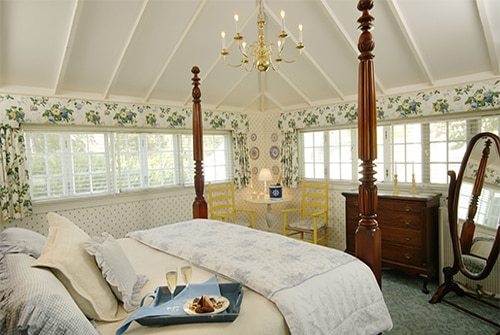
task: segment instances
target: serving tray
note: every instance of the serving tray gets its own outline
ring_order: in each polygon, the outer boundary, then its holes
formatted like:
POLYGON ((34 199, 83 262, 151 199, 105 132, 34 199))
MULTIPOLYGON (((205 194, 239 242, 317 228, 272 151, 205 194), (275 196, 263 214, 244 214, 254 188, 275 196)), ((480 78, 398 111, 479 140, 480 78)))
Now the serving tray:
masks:
MULTIPOLYGON (((135 321, 144 326, 159 326, 177 324, 195 323, 216 322, 232 322, 238 317, 241 303, 243 296, 242 283, 221 283, 219 287, 221 295, 229 299, 230 305, 225 311, 218 314, 212 314, 206 315, 202 314, 192 315, 175 315, 153 316, 149 316, 137 319, 135 321)), ((159 287, 158 293, 156 297, 149 306, 156 306, 168 302, 171 298, 167 286, 159 287)), ((173 295, 180 293, 185 286, 178 286, 173 295)))

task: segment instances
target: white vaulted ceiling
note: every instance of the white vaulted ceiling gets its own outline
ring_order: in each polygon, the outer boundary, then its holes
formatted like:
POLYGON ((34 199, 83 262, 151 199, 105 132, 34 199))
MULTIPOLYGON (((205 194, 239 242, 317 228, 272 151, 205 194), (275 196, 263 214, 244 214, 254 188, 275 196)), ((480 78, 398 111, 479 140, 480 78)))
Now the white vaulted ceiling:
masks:
MULTIPOLYGON (((0 0, 0 93, 23 94, 191 107, 191 67, 196 64, 200 69, 203 109, 249 112, 262 111, 286 111, 357 100, 358 43, 359 33, 357 20, 361 14, 356 8, 357 0, 264 0, 267 39, 275 41, 280 28, 279 11, 286 10, 286 28, 290 36, 289 47, 298 41, 298 23, 304 25, 304 53, 296 63, 282 65, 279 72, 270 71, 263 75, 227 66, 220 57, 221 30, 225 30, 230 42, 235 30, 233 15, 239 13, 242 33, 249 43, 257 38, 257 4, 254 0, 0 0)), ((375 0, 371 13, 375 18, 373 30, 377 95, 386 96, 500 78, 500 0, 375 0)))

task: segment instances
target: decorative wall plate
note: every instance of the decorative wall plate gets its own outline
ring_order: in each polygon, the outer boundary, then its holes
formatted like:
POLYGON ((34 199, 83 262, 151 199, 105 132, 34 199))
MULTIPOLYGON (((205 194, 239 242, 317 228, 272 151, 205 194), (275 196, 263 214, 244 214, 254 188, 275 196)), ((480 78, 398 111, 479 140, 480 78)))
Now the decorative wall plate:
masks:
POLYGON ((278 136, 277 133, 272 133, 271 137, 271 141, 274 142, 276 142, 278 140, 278 136))
POLYGON ((270 157, 273 159, 277 159, 280 154, 280 151, 278 147, 276 146, 272 146, 270 149, 270 157))
POLYGON ((250 137, 252 141, 256 141, 257 139, 257 135, 254 133, 252 133, 250 137))
POLYGON ((250 158, 254 160, 258 159, 260 155, 260 152, 258 148, 256 147, 252 147, 250 150, 250 158))
POLYGON ((279 175, 280 171, 280 168, 278 166, 274 166, 273 165, 272 170, 273 175, 279 175))

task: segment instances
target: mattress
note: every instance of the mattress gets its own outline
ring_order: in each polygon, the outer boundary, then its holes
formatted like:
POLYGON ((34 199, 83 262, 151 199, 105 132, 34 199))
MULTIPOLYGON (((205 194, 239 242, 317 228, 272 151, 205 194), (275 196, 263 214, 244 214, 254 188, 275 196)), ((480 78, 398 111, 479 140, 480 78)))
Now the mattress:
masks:
MULTIPOLYGON (((284 335, 289 333, 286 322, 275 304, 249 288, 244 286, 240 312, 235 321, 220 323, 202 323, 164 326, 156 327, 143 326, 134 321, 125 333, 129 335, 151 335, 168 333, 174 335, 207 334, 205 335, 263 334, 284 335)), ((140 292, 143 296, 154 291, 159 286, 166 286, 164 270, 166 264, 183 264, 181 259, 149 247, 135 240, 128 238, 121 238, 118 242, 128 257, 137 274, 144 274, 148 276, 149 280, 140 292)), ((114 335, 117 329, 123 324, 124 320, 114 322, 98 322, 97 327, 102 335, 114 335)), ((213 276, 213 273, 202 268, 193 266, 192 283, 199 283, 204 282, 213 276)), ((219 283, 233 282, 219 275, 218 279, 219 283)))

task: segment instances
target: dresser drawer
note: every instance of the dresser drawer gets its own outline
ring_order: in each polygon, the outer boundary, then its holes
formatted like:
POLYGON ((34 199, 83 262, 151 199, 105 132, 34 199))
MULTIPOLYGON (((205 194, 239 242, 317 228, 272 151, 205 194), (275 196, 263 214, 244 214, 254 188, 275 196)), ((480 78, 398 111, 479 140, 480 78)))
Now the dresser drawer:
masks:
POLYGON ((403 264, 419 267, 423 266, 423 260, 421 252, 418 248, 416 248, 405 246, 397 245, 389 243, 384 243, 382 250, 382 259, 384 260, 397 262, 403 264))
POLYGON ((419 231, 400 229, 389 227, 381 228, 382 234, 382 240, 383 244, 388 243, 394 243, 403 245, 407 246, 418 247, 422 245, 422 233, 419 231))
POLYGON ((380 210, 378 214, 378 218, 377 220, 381 228, 386 226, 404 229, 421 230, 424 223, 421 219, 421 215, 418 213, 413 213, 397 212, 385 210, 380 210))
POLYGON ((411 201, 407 201, 387 199, 379 199, 378 204, 378 210, 381 211, 385 211, 385 210, 394 212, 394 211, 406 213, 410 214, 411 213, 421 213, 423 207, 420 202, 411 201))

